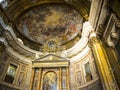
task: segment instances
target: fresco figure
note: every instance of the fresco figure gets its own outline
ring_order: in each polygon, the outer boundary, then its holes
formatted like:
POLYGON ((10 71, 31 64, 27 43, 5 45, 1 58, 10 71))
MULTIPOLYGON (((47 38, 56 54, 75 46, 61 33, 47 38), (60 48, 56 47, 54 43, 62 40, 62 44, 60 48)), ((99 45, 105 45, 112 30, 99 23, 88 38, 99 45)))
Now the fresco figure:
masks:
POLYGON ((49 83, 47 80, 45 83, 44 81, 43 90, 49 90, 49 86, 50 88, 49 83))
POLYGON ((60 42, 61 40, 60 44, 62 44, 70 40, 71 40, 76 37, 81 29, 82 25, 83 19, 80 14, 80 13, 75 10, 72 8, 66 5, 47 5, 43 6, 45 5, 35 8, 31 9, 31 10, 24 14, 25 15, 18 20, 19 23, 17 24, 18 30, 22 33, 27 37, 34 41, 36 41, 40 43, 44 43, 51 38, 59 39, 60 42), (46 38, 42 37, 45 36, 46 38))
POLYGON ((43 82, 43 89, 41 90, 57 90, 57 77, 55 73, 53 72, 49 72, 45 74, 43 82))
POLYGON ((23 26, 23 33, 27 36, 29 36, 29 33, 27 32, 29 32, 27 27, 26 22, 22 22, 24 23, 23 26))

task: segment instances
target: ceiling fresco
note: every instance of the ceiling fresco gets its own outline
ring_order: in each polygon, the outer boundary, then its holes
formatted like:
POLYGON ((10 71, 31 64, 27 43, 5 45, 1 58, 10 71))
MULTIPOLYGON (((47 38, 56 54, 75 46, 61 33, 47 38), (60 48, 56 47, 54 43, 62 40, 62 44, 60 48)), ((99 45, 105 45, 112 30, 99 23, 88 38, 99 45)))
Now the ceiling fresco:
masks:
POLYGON ((69 6, 65 5, 41 5, 41 6, 33 8, 23 15, 19 19, 17 22, 17 26, 20 33, 21 33, 28 38, 33 41, 43 44, 49 40, 50 39, 55 39, 59 41, 61 45, 62 44, 65 43, 75 38, 81 31, 83 19, 80 14, 76 10, 69 6))

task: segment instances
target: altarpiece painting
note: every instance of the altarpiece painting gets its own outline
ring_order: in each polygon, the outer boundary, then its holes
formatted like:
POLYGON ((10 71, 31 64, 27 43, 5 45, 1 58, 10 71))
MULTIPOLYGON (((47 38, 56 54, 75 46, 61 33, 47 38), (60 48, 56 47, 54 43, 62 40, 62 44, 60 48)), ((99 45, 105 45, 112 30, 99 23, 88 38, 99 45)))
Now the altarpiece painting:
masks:
POLYGON ((57 90, 57 77, 56 73, 51 71, 52 72, 48 72, 44 75, 43 82, 42 90, 57 90))

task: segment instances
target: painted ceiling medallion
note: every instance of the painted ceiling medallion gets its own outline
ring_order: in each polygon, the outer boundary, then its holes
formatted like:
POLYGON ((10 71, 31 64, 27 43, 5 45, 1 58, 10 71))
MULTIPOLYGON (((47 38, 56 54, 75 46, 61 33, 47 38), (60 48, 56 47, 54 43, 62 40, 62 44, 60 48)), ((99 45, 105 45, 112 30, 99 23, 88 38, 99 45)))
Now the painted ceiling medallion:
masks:
POLYGON ((19 31, 29 39, 42 44, 46 43, 50 38, 59 39, 61 45, 71 40, 76 37, 81 30, 82 26, 83 19, 80 14, 76 10, 69 6, 65 5, 42 5, 40 6, 32 9, 26 13, 19 19, 17 24, 18 28, 19 31))

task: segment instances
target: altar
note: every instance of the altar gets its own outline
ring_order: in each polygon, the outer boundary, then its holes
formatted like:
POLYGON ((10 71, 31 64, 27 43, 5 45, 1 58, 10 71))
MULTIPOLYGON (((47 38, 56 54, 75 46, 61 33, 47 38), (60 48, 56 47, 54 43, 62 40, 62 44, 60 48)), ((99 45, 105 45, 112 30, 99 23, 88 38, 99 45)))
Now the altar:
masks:
POLYGON ((30 90, 69 90, 69 60, 66 60, 66 59, 53 54, 49 54, 49 55, 44 56, 34 61, 33 60, 32 67, 33 67, 32 70, 31 88, 30 90))

